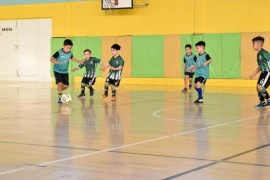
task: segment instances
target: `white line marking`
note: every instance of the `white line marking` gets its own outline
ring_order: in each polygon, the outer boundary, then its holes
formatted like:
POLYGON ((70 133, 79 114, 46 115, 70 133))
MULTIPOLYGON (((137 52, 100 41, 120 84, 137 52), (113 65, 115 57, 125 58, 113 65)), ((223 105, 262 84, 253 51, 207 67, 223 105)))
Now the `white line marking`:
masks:
MULTIPOLYGON (((269 115, 270 113, 268 113, 263 115, 246 118, 225 123, 223 123, 207 127, 198 129, 174 134, 161 137, 148 140, 130 144, 113 148, 111 148, 94 152, 76 156, 71 157, 57 160, 53 161, 46 162, 44 163, 38 164, 38 166, 43 166, 57 163, 66 161, 80 158, 93 155, 116 150, 124 148, 143 144, 160 140, 177 136, 191 133, 205 130, 215 128, 222 126, 224 126, 235 123, 261 117, 267 115, 269 115)), ((1 171, 0 176, 29 169, 30 168, 20 168, 12 170, 2 172, 1 171)))

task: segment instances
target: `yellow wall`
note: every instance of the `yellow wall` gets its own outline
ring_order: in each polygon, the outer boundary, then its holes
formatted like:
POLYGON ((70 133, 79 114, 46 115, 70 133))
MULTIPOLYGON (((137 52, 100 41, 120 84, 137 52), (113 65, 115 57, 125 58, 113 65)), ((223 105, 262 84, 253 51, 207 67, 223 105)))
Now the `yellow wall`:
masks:
MULTIPOLYGON (((270 31, 270 25, 264 21, 270 16, 270 11, 268 11, 270 4, 270 0, 166 0, 149 0, 149 7, 136 8, 132 10, 116 10, 108 15, 106 12, 101 10, 101 0, 95 0, 93 1, 87 1, 68 3, 58 3, 44 4, 26 5, 0 6, 0 19, 14 19, 37 18, 43 18, 48 17, 53 19, 53 37, 59 37, 82 36, 110 36, 133 35, 181 34, 202 33, 217 33, 240 32, 265 32, 270 31)), ((135 0, 135 3, 141 4, 144 0, 135 0)))

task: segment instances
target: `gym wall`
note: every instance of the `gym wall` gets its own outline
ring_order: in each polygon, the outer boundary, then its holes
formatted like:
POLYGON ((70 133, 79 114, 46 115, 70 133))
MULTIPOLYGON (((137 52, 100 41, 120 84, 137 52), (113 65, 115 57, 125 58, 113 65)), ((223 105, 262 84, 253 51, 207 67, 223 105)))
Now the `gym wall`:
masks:
MULTIPOLYGON (((122 55, 125 61, 124 77, 137 78, 174 78, 183 76, 182 68, 183 64, 184 47, 187 42, 193 45, 199 40, 205 40, 207 44, 206 51, 211 55, 213 62, 210 67, 210 77, 221 79, 247 79, 254 70, 256 65, 256 52, 252 51, 251 40, 254 36, 263 35, 266 39, 265 49, 270 49, 270 40, 269 35, 270 28, 264 19, 270 16, 270 12, 263 9, 270 6, 269 0, 241 0, 237 1, 229 0, 196 0, 192 1, 180 0, 172 0, 168 1, 160 0, 148 0, 150 6, 144 7, 136 7, 131 10, 117 10, 107 13, 101 10, 101 0, 11 0, 4 2, 0 1, 0 10, 1 14, 0 19, 4 20, 15 19, 44 18, 52 18, 53 22, 52 54, 61 47, 63 39, 58 37, 68 37, 73 39, 74 43, 73 53, 76 57, 80 58, 84 57, 82 51, 86 48, 90 48, 93 52, 93 56, 100 57, 106 61, 110 59, 110 48, 111 44, 116 42, 122 45, 122 55), (198 34, 194 36, 193 33, 198 34)), ((82 70, 73 74, 75 77, 83 74, 82 70)), ((135 0, 135 4, 142 4, 144 0, 135 0)), ((73 63, 70 63, 72 67, 77 66, 73 63)))

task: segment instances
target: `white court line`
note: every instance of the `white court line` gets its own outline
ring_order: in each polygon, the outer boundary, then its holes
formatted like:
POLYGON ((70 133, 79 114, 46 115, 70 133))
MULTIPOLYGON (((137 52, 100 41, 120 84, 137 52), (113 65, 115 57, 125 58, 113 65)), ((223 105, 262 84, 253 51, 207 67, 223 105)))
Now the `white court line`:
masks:
MULTIPOLYGON (((215 128, 222 126, 224 126, 235 123, 261 117, 267 115, 269 115, 270 113, 268 113, 266 114, 242 119, 220 124, 207 127, 194 130, 173 134, 161 137, 148 140, 130 144, 113 148, 111 148, 94 152, 85 154, 57 160, 53 161, 45 162, 46 163, 37 164, 37 166, 44 166, 57 163, 66 161, 76 159, 93 155, 102 153, 121 149, 137 145, 139 145, 143 144, 160 140, 177 136, 191 133, 205 130, 215 128)), ((0 173, 0 176, 13 173, 18 172, 29 169, 31 168, 18 168, 9 171, 5 171, 0 173)))
POLYGON ((173 121, 177 121, 179 122, 182 120, 176 119, 168 118, 157 115, 159 112, 170 110, 177 109, 183 109, 188 107, 174 107, 176 108, 171 108, 158 110, 152 113, 153 116, 157 118, 169 120, 173 121))

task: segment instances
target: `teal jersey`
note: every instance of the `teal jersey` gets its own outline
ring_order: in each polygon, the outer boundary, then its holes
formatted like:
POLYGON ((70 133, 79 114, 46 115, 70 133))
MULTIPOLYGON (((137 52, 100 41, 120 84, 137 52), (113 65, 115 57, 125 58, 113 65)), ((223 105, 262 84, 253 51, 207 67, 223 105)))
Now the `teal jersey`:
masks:
POLYGON ((257 56, 257 60, 259 68, 260 68, 261 72, 270 72, 270 56, 269 52, 263 49, 262 48, 260 52, 258 52, 257 56))
POLYGON ((90 59, 86 61, 82 64, 81 64, 78 66, 80 69, 84 67, 86 68, 86 72, 84 76, 85 77, 92 78, 97 77, 96 71, 97 65, 98 64, 102 63, 101 62, 101 60, 97 58, 93 57, 90 57, 90 59))
MULTIPOLYGON (((117 68, 121 66, 124 67, 124 61, 121 56, 119 56, 115 58, 113 56, 109 62, 109 65, 112 67, 117 68)), ((109 78, 113 80, 121 80, 123 68, 120 70, 110 70, 108 74, 107 78, 109 78)))
POLYGON ((196 77, 205 77, 203 78, 208 79, 209 77, 209 64, 207 64, 206 66, 202 65, 210 59, 212 58, 205 52, 203 54, 199 54, 197 58, 196 65, 196 77))
POLYGON ((185 71, 186 72, 192 72, 192 70, 187 71, 187 69, 196 64, 197 56, 192 53, 189 55, 186 54, 184 57, 184 63, 186 64, 185 71))
POLYGON ((57 51, 53 56, 56 60, 60 62, 60 64, 54 64, 53 70, 56 72, 64 74, 67 74, 68 72, 69 62, 72 57, 73 57, 72 52, 66 53, 61 49, 62 50, 57 51))

